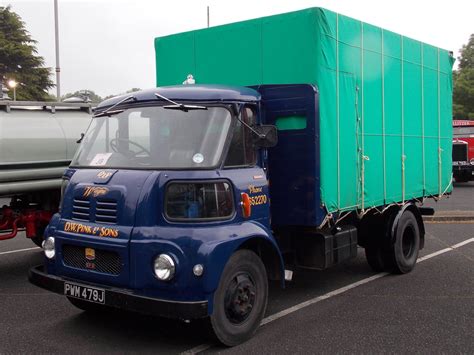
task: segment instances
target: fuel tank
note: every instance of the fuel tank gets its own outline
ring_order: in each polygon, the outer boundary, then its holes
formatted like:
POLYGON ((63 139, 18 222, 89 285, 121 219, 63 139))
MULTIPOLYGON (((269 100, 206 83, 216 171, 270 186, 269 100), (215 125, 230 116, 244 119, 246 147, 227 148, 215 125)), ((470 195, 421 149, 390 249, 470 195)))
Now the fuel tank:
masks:
POLYGON ((60 187, 62 174, 69 164, 79 144, 75 143, 85 131, 90 121, 94 103, 69 103, 6 101, 0 101, 0 196, 7 196, 45 190, 56 189, 60 187))

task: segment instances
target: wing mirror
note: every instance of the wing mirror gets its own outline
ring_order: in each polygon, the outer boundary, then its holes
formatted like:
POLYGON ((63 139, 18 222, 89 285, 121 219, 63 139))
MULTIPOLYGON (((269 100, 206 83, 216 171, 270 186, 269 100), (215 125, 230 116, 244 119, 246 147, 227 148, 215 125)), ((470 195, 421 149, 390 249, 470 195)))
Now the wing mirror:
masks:
POLYGON ((254 143, 257 147, 264 148, 270 148, 275 146, 278 142, 278 134, 276 126, 272 125, 260 125, 253 127, 255 131, 259 135, 255 135, 254 143))

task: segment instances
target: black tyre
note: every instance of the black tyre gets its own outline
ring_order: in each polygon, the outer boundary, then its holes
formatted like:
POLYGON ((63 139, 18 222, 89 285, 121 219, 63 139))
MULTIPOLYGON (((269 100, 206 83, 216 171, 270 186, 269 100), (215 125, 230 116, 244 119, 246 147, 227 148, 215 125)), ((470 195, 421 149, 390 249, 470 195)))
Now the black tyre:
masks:
POLYGON ((105 312, 111 309, 109 307, 94 303, 78 299, 71 297, 67 297, 67 298, 71 304, 80 309, 84 311, 94 313, 105 312))
POLYGON ((224 269, 217 289, 214 295, 214 309, 213 313, 210 317, 210 323, 214 334, 221 343, 227 346, 235 346, 247 340, 253 336, 260 324, 266 310, 268 294, 268 283, 265 268, 261 260, 254 252, 247 250, 240 250, 232 255, 224 269))
POLYGON ((383 250, 381 246, 377 245, 370 245, 365 248, 365 253, 367 261, 369 265, 373 270, 377 272, 381 272, 386 271, 392 269, 392 259, 389 253, 383 250))
POLYGON ((411 211, 405 210, 399 220, 392 252, 393 267, 392 271, 395 273, 404 274, 410 272, 415 267, 419 252, 420 244, 420 233, 418 224, 415 216, 411 211))

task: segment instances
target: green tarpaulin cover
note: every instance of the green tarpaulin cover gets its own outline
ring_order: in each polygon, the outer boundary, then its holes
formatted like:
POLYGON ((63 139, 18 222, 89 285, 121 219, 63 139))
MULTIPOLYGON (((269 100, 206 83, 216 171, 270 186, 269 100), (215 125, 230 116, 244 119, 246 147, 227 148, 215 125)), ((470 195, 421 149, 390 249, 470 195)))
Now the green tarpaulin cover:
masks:
POLYGON ((155 39, 156 61, 156 80, 158 86, 181 84, 191 73, 198 84, 222 84, 247 86, 265 84, 314 84, 320 89, 320 175, 321 203, 328 212, 370 208, 427 196, 437 196, 451 190, 452 112, 452 69, 453 59, 449 52, 375 26, 320 8, 312 8, 304 10, 158 38, 155 39))

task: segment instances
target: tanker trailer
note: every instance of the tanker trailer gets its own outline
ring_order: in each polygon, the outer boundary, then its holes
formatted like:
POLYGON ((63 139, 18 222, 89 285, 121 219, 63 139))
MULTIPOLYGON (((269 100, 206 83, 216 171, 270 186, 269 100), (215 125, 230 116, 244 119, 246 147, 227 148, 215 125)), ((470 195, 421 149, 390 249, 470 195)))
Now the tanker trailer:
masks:
POLYGON ((0 210, 0 240, 13 239, 19 232, 24 230, 27 237, 40 247, 43 236, 43 232, 53 214, 58 211, 61 194, 62 177, 76 150, 81 133, 85 131, 89 123, 94 104, 88 103, 36 102, 25 102, 0 100, 0 196, 3 206, 0 210))

